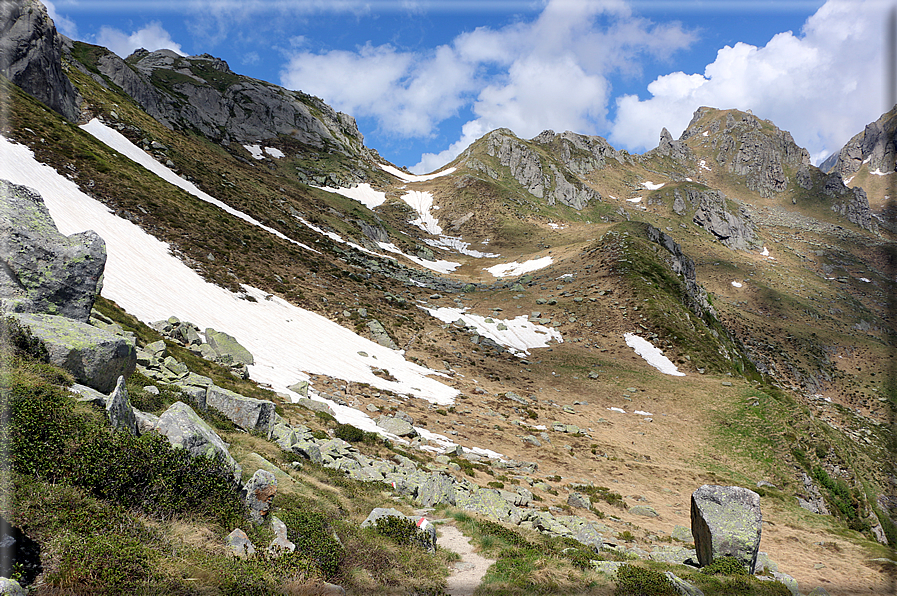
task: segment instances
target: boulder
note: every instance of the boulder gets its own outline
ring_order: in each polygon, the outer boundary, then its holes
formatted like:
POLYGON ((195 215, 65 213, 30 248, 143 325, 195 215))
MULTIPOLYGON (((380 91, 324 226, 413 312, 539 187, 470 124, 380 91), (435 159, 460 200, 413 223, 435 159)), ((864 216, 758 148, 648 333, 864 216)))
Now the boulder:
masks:
POLYGON ((288 552, 294 552, 297 546, 288 539, 288 529, 284 522, 275 516, 271 517, 271 527, 275 536, 268 548, 269 555, 275 556, 288 552))
POLYGON ((130 404, 124 377, 119 376, 116 387, 106 401, 105 410, 111 424, 114 429, 128 432, 133 435, 138 435, 138 428, 137 419, 135 413, 130 404))
POLYGON ((691 501, 691 517, 692 531, 699 563, 702 567, 723 556, 731 556, 742 562, 752 575, 755 571, 761 535, 762 521, 759 495, 749 489, 731 486, 703 485, 693 493, 691 501))
POLYGON ((212 385, 207 390, 205 402, 207 407, 218 411, 237 425, 247 430, 257 430, 268 434, 273 424, 275 412, 275 405, 270 401, 246 397, 235 392, 212 385))
POLYGON ((381 416, 377 421, 377 425, 385 431, 400 437, 412 437, 417 436, 417 432, 412 425, 412 424, 400 418, 395 417, 381 416))
POLYGON ((591 507, 591 503, 590 499, 587 495, 577 492, 572 492, 568 497, 567 504, 573 507, 579 508, 590 509, 591 507))
POLYGON ((277 492, 277 480, 274 474, 268 471, 259 469, 254 473, 252 477, 245 485, 242 492, 244 500, 250 512, 250 519, 257 524, 261 524, 266 518, 270 510, 274 497, 277 492))
POLYGON ((17 580, 4 577, 0 577, 0 595, 9 596, 27 596, 28 592, 17 580))
MULTIPOLYGON (((3 310, 59 315, 85 323, 89 320, 93 304, 100 291, 106 256, 105 242, 95 233, 91 231, 65 236, 59 232, 40 195, 26 187, 0 180, 0 259, 4 265, 0 270, 0 304, 3 310)), ((1 3, 0 13, 8 6, 15 3, 1 3)), ((0 46, 6 43, 5 38, 0 37, 0 46)))
POLYGON ((138 434, 142 435, 153 430, 158 422, 159 421, 159 417, 149 413, 142 412, 132 408, 135 416, 136 423, 138 434))
POLYGON ((226 543, 235 556, 242 558, 252 556, 255 552, 255 548, 251 541, 243 530, 236 528, 226 538, 226 543))
POLYGON ((242 471, 240 467, 230 454, 225 443, 210 426, 203 420, 185 403, 178 401, 171 405, 160 417, 155 427, 156 431, 165 436, 173 447, 186 449, 191 455, 198 457, 220 457, 225 465, 233 471, 235 483, 239 483, 242 471))
POLYGON ((36 0, 19 0, 0 3, 0 74, 49 107, 71 121, 77 121, 79 96, 62 69, 61 57, 63 41, 44 5, 36 0))
POLYGON ((226 333, 209 328, 205 330, 206 341, 217 357, 225 360, 229 357, 232 362, 241 364, 250 365, 254 364, 254 356, 232 336, 226 333))
POLYGON ((395 342, 388 334, 382 324, 375 319, 370 321, 366 325, 368 328, 371 340, 383 346, 393 350, 398 350, 399 346, 395 342))
POLYGON ((17 313, 12 315, 23 325, 28 327, 33 335, 43 341, 49 352, 51 362, 71 373, 77 381, 106 394, 114 390, 119 377, 129 377, 136 369, 136 350, 133 340, 121 337, 69 318, 51 315, 17 313))

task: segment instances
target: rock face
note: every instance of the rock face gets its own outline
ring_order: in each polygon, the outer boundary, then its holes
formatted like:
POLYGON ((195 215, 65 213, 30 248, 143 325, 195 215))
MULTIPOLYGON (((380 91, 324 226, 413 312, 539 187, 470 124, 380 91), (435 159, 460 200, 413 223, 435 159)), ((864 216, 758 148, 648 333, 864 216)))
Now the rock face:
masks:
POLYGON ((810 165, 810 157, 806 150, 796 145, 790 133, 780 130, 768 121, 761 120, 751 114, 735 110, 725 111, 702 107, 695 112, 689 125, 680 137, 680 141, 685 141, 692 137, 706 133, 714 151, 717 164, 738 175, 745 176, 748 188, 758 192, 761 196, 768 197, 786 190, 789 182, 784 168, 796 168, 802 164, 810 165))
POLYGON ((137 357, 133 339, 124 338, 78 321, 59 316, 34 314, 14 314, 18 321, 29 328, 34 336, 42 340, 48 349, 52 363, 70 372, 77 381, 106 394, 112 392, 120 376, 127 378, 135 370, 137 357))
POLYGON ((61 62, 62 40, 47 12, 45 6, 36 0, 20 0, 0 3, 0 73, 31 95, 69 120, 77 120, 79 96, 69 80, 63 72, 61 62))
POLYGON ((205 397, 205 403, 207 407, 217 410, 234 423, 247 430, 258 430, 267 434, 274 422, 275 410, 274 402, 247 397, 211 384, 207 390, 205 397))
POLYGON ((821 169, 826 172, 839 174, 845 178, 852 176, 858 172, 864 163, 869 170, 884 173, 894 172, 897 160, 897 107, 881 116, 878 120, 867 125, 863 132, 857 134, 836 154, 832 155, 821 164, 821 169))
POLYGON ((669 256, 666 260, 672 271, 678 275, 681 275, 686 287, 686 295, 683 300, 686 306, 699 316, 703 317, 708 314, 716 317, 715 311, 707 298, 706 290, 697 282, 695 272, 695 265, 693 260, 682 252, 680 245, 674 241, 672 237, 651 225, 646 225, 647 238, 651 241, 658 244, 667 250, 669 256))
POLYGON ((823 193, 834 199, 831 209, 843 216, 849 221, 867 230, 873 230, 875 227, 866 192, 861 187, 848 188, 844 183, 839 172, 831 172, 826 178, 823 193))
POLYGON ((223 461, 234 473, 234 479, 237 484, 240 480, 241 474, 241 468, 229 453, 226 445, 216 432, 187 405, 179 401, 171 405, 160 417, 156 425, 155 430, 166 437, 173 447, 186 449, 191 455, 198 457, 221 457, 223 461))
POLYGON ((151 115, 170 126, 193 129, 212 139, 223 142, 254 143, 284 135, 319 150, 329 150, 352 156, 363 151, 363 139, 352 116, 337 112, 318 98, 234 73, 224 61, 207 54, 183 57, 169 50, 148 51, 138 50, 124 61, 110 53, 99 58, 94 66, 127 93, 151 115))
POLYGON ((752 575, 755 570, 761 536, 762 518, 759 495, 751 490, 739 487, 711 485, 703 485, 693 493, 691 501, 691 512, 692 532, 700 566, 709 565, 714 559, 724 556, 731 556, 742 562, 752 575))
POLYGON ((737 250, 751 250, 758 246, 757 235, 753 224, 744 208, 740 208, 737 215, 730 210, 726 196, 717 190, 708 190, 692 187, 684 187, 682 194, 679 189, 674 189, 674 211, 680 205, 678 212, 685 212, 686 201, 695 208, 693 222, 702 227, 709 232, 719 241, 728 247, 737 250), (684 193, 685 200, 681 198, 684 193))
POLYGON ((614 149, 603 137, 582 135, 567 131, 558 135, 549 129, 532 138, 532 142, 543 146, 568 169, 580 176, 584 176, 597 169, 603 168, 610 159, 622 163, 626 161, 625 154, 614 149))
MULTIPOLYGON (((512 177, 528 192, 538 198, 543 198, 550 206, 560 202, 580 211, 590 200, 601 200, 599 193, 586 186, 570 171, 562 164, 557 164, 546 157, 541 156, 530 144, 519 139, 506 129, 499 129, 484 136, 483 141, 487 155, 497 158, 500 165, 508 168, 512 177)), ((554 141, 554 132, 547 131, 535 138, 532 142, 546 144, 554 141)), ((584 168, 593 158, 595 163, 603 163, 600 149, 597 157, 577 161, 571 158, 578 168, 584 168)), ((560 142, 560 146, 569 148, 572 144, 568 137, 565 142, 560 142)), ((487 168, 487 172, 490 176, 498 178, 499 174, 487 168)), ((569 138, 578 136, 570 133, 569 138)))
POLYGON ((101 282, 106 260, 105 242, 94 231, 65 236, 59 233, 41 197, 29 188, 0 181, 0 288, 0 306, 9 311, 56 314, 87 323, 92 306, 101 288, 101 282))
POLYGON ((677 161, 685 161, 694 159, 694 154, 686 144, 681 140, 674 140, 668 130, 664 127, 661 132, 660 140, 658 146, 647 154, 646 157, 654 155, 664 157, 669 157, 677 161))

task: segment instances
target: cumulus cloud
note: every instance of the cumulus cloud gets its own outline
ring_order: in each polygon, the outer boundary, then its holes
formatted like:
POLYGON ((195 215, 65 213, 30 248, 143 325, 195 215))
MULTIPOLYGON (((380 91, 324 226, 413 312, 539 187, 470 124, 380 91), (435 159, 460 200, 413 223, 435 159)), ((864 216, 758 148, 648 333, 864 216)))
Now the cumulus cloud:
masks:
POLYGON ((390 45, 366 45, 351 52, 342 50, 318 53, 308 50, 295 51, 281 73, 283 85, 318 95, 337 108, 357 116, 375 118, 381 131, 405 137, 426 137, 434 135, 440 123, 469 109, 474 117, 462 127, 462 137, 441 153, 426 155, 411 171, 422 172, 449 161, 480 135, 495 128, 509 127, 522 137, 531 137, 548 128, 593 133, 605 123, 610 87, 606 78, 613 71, 630 72, 637 67, 637 58, 645 54, 659 56, 688 46, 695 37, 677 24, 659 25, 633 16, 623 0, 566 1, 552 0, 534 21, 514 23, 499 29, 483 27, 460 35, 451 42, 426 53, 401 51, 390 45))
POLYGON ((181 48, 180 44, 173 41, 170 35, 158 21, 152 21, 140 29, 128 34, 118 29, 106 26, 101 27, 96 37, 96 43, 109 49, 121 57, 126 57, 141 47, 151 51, 162 49, 169 49, 183 56, 187 55, 181 48))
POLYGON ((807 148, 817 162, 844 144, 851 136, 888 109, 884 100, 883 42, 886 4, 872 0, 830 0, 806 21, 798 36, 790 31, 777 34, 763 48, 741 43, 719 49, 714 62, 706 66, 703 74, 672 73, 659 77, 647 86, 649 99, 628 95, 616 99, 616 115, 609 137, 613 143, 633 151, 656 147, 662 127, 668 128, 675 138, 687 125, 695 109, 701 106, 750 109, 759 117, 772 120, 776 125, 791 132, 798 144, 807 148))
POLYGON ((48 14, 53 21, 58 31, 70 38, 77 38, 77 27, 74 21, 58 13, 53 3, 48 0, 44 0, 43 3, 47 8, 48 14))

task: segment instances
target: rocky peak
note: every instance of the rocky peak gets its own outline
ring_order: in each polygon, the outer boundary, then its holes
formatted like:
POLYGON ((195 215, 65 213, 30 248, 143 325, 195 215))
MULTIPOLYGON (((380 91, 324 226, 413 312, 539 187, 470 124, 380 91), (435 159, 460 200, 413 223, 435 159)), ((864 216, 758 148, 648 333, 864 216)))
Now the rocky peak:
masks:
POLYGON ((48 14, 45 6, 36 0, 10 1, 0 2, 0 73, 31 95, 68 119, 74 121, 78 118, 80 97, 62 70, 61 60, 62 40, 48 14))
POLYGON ((541 145, 569 169, 578 175, 583 176, 597 169, 603 168, 609 159, 623 163, 625 154, 614 149, 603 137, 581 135, 568 131, 558 134, 551 130, 546 130, 533 138, 532 142, 541 145))
POLYGON ((821 164, 821 170, 828 172, 836 172, 843 177, 849 177, 855 175, 865 163, 869 170, 884 173, 894 172, 897 167, 897 122, 897 105, 875 121, 865 126, 864 131, 854 136, 838 153, 831 156, 821 164))
MULTIPOLYGON (((499 165, 508 168, 512 177, 528 192, 534 196, 545 200, 550 206, 560 202, 580 211, 590 200, 600 200, 600 194, 588 187, 567 167, 562 159, 553 159, 535 148, 540 145, 536 140, 527 142, 520 139, 507 129, 498 129, 489 133, 481 140, 486 154, 498 160, 499 165)), ((490 177, 498 178, 500 174, 476 159, 469 159, 467 164, 470 168, 484 170, 490 177)), ((554 137, 554 132, 546 131, 536 139, 547 140, 554 137)), ((560 144, 569 148, 572 145, 560 144)))
POLYGON ((785 191, 789 185, 786 169, 792 170, 802 165, 810 165, 809 153, 795 143, 790 133, 781 130, 768 120, 761 120, 751 113, 734 110, 721 111, 703 106, 696 111, 689 125, 680 137, 680 141, 690 141, 693 149, 700 144, 709 143, 713 158, 730 172, 745 177, 748 188, 765 197, 785 191), (700 139, 707 138, 706 142, 700 139))
POLYGON ((683 162, 685 161, 694 160, 694 154, 689 147, 685 144, 683 139, 678 140, 674 140, 668 130, 664 127, 661 132, 660 140, 658 146, 646 154, 646 157, 656 156, 665 157, 669 157, 677 161, 683 162))

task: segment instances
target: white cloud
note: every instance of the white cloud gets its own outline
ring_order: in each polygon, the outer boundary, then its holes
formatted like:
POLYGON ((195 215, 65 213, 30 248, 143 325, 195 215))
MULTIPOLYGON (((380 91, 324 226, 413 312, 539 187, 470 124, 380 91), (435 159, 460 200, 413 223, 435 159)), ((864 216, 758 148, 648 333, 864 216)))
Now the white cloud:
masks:
POLYGON ((480 135, 495 128, 509 127, 522 137, 531 137, 548 128, 593 133, 604 124, 610 89, 606 76, 613 71, 633 71, 638 55, 667 53, 688 46, 694 37, 677 25, 654 26, 651 22, 633 17, 623 0, 576 2, 552 0, 533 22, 517 22, 499 29, 482 27, 462 35, 428 53, 399 51, 391 45, 376 46, 366 45, 353 52, 335 51, 316 53, 305 49, 293 53, 281 76, 283 85, 317 95, 338 109, 360 117, 374 117, 382 130, 401 136, 432 137, 441 122, 469 108, 475 117, 462 127, 462 137, 440 154, 426 154, 412 171, 423 172, 449 161, 480 135))
POLYGON ((109 49, 121 57, 126 57, 141 47, 151 51, 162 49, 169 49, 183 56, 187 55, 181 48, 180 44, 173 41, 170 35, 158 21, 152 21, 140 29, 128 34, 118 29, 106 26, 101 27, 96 37, 96 43, 109 49))
POLYGON ((886 110, 883 85, 883 42, 886 4, 872 0, 828 0, 804 25, 798 36, 789 31, 777 34, 763 48, 741 43, 721 48, 713 63, 707 65, 703 74, 673 73, 659 77, 647 87, 652 97, 642 100, 632 94, 617 99, 617 113, 609 138, 613 143, 631 150, 641 150, 656 147, 662 127, 668 128, 675 138, 687 125, 695 109, 701 106, 750 109, 759 117, 772 120, 777 126, 791 132, 798 144, 807 148, 816 160, 836 150, 853 135, 886 110))
POLYGON ((43 4, 47 7, 48 14, 53 21, 58 31, 70 38, 77 38, 77 27, 74 21, 58 13, 53 3, 48 0, 43 0, 43 4))

